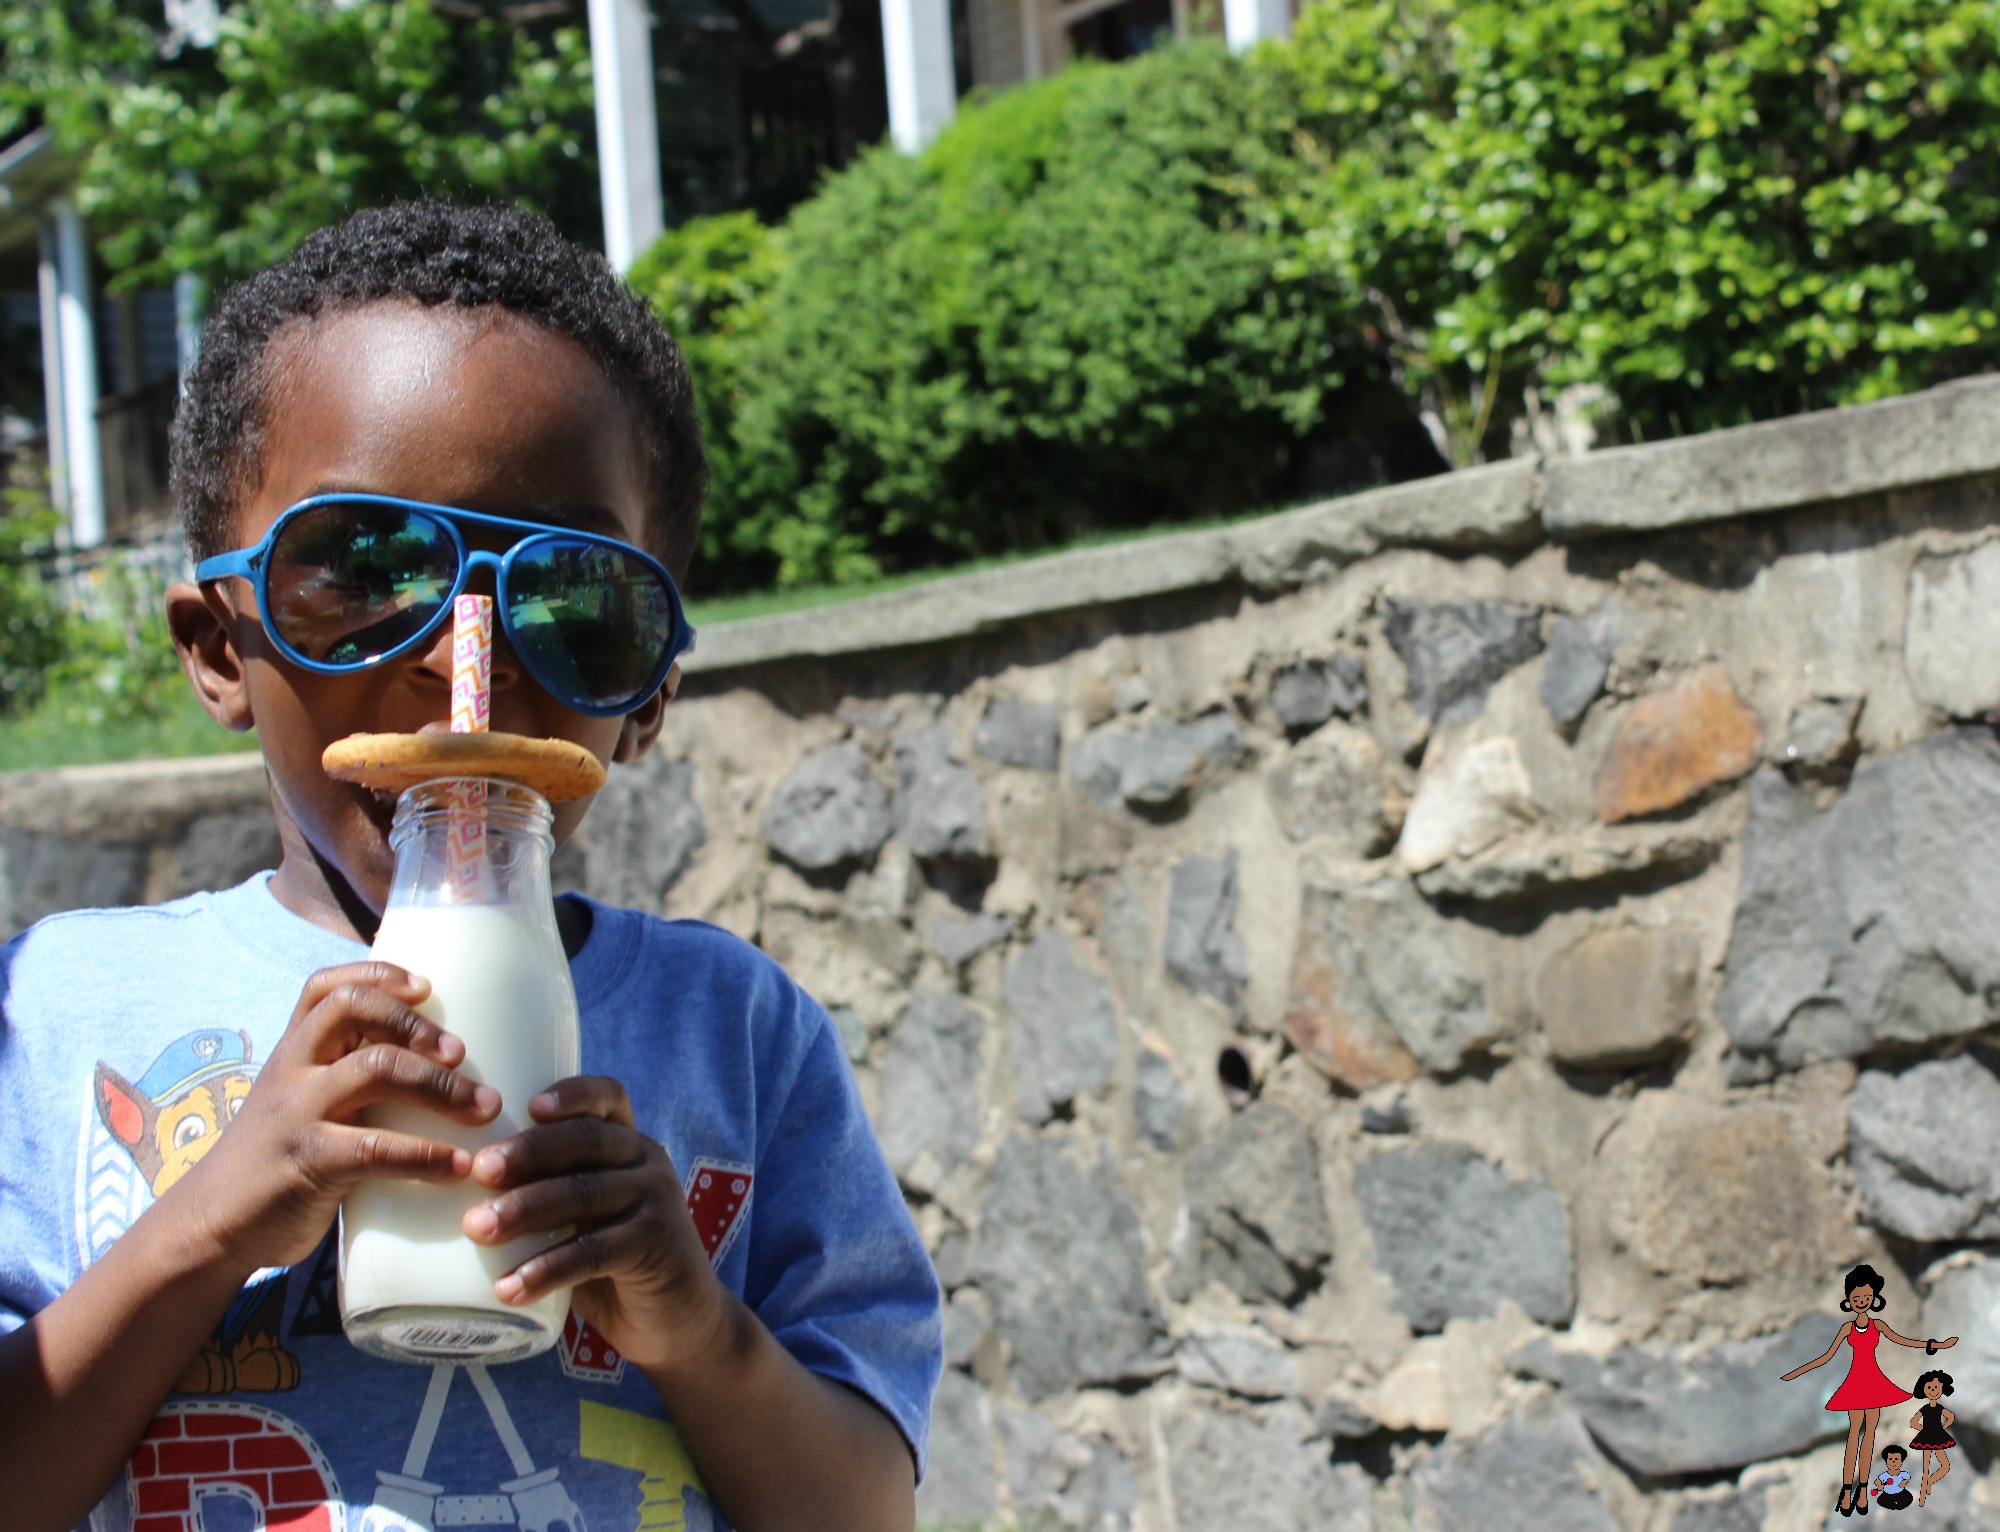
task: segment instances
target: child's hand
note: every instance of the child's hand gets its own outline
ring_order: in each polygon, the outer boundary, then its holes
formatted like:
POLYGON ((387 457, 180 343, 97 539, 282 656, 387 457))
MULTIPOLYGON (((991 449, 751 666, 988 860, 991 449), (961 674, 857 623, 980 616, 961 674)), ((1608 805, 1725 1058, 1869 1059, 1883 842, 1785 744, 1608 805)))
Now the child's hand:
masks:
POLYGON ((479 1151, 471 1166, 474 1178, 497 1193, 464 1216, 466 1234, 492 1245, 530 1234, 574 1230, 572 1236, 527 1260, 496 1283, 496 1292, 507 1303, 527 1303, 563 1286, 573 1286, 576 1310, 642 1371, 669 1370, 720 1337, 725 1313, 723 1294, 686 1208, 683 1189, 665 1148, 638 1133, 628 1095, 616 1079, 579 1076, 560 1082, 528 1103, 537 1126, 479 1151))
POLYGON ((429 984, 391 964, 364 962, 322 970, 309 977, 286 1032, 261 1069, 239 1112, 185 1179, 201 1183, 192 1205, 202 1208, 209 1237, 222 1257, 248 1270, 303 1260, 323 1237, 341 1198, 366 1177, 387 1176, 438 1182, 462 1179, 471 1169, 470 1153, 439 1141, 362 1126, 360 1113, 375 1102, 393 1101, 429 1110, 466 1125, 489 1121, 501 1107, 498 1092, 457 1073, 465 1045, 411 1008, 429 993, 429 984))

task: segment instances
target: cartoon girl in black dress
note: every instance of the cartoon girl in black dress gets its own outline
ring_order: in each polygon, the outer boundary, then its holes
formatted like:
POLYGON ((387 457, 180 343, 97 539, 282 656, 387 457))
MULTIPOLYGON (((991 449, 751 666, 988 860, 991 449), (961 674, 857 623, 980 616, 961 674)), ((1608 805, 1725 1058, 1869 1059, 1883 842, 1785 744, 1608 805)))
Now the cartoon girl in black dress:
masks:
POLYGON ((1884 1374, 1874 1355, 1883 1337, 1906 1347, 1923 1347, 1930 1353, 1955 1344, 1956 1339, 1919 1341, 1902 1337, 1872 1315, 1884 1307, 1881 1275, 1865 1263, 1847 1272, 1843 1283, 1845 1295, 1838 1308, 1855 1316, 1842 1325, 1826 1353, 1782 1376, 1788 1382, 1830 1361, 1845 1342, 1852 1351, 1848 1374, 1825 1406, 1830 1411, 1846 1410, 1850 1419, 1838 1509, 1841 1516, 1869 1513, 1867 1474, 1875 1458, 1874 1437, 1882 1408, 1911 1398, 1884 1374))
POLYGON ((1920 1428, 1909 1445, 1923 1450, 1924 1469, 1917 1502, 1919 1508, 1924 1504, 1933 1485, 1951 1470, 1946 1449, 1956 1445, 1948 1430, 1955 1422, 1955 1413, 1941 1403, 1941 1398, 1954 1392, 1951 1376, 1940 1370, 1930 1370, 1921 1375, 1916 1382, 1917 1395, 1928 1401, 1910 1419, 1910 1426, 1920 1428))

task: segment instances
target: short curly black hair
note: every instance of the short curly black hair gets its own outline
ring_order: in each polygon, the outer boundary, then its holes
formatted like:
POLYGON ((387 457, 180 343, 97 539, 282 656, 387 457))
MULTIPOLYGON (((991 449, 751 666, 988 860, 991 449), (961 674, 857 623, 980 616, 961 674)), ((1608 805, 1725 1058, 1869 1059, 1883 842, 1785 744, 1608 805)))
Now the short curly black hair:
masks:
POLYGON ((692 391, 681 353, 644 301, 622 283, 602 257, 567 240, 547 218, 517 208, 424 200, 371 209, 308 236, 292 256, 226 292, 203 328, 199 358, 187 379, 171 432, 170 477, 189 550, 196 561, 231 547, 239 499, 260 471, 272 379, 268 365, 273 340, 286 325, 388 299, 469 308, 499 307, 579 344, 602 368, 639 417, 648 468, 647 546, 684 582, 697 539, 708 473, 692 391))

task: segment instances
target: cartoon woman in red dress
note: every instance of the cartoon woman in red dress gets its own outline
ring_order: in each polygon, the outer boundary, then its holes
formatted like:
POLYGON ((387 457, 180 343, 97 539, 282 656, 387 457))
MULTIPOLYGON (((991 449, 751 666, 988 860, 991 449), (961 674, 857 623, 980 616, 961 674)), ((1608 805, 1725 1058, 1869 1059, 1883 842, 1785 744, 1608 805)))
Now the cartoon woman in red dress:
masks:
POLYGON ((1844 1279, 1845 1297, 1838 1307, 1855 1316, 1842 1325, 1825 1354, 1783 1375, 1788 1382, 1830 1361, 1845 1342, 1852 1350, 1848 1374, 1826 1405, 1827 1410, 1848 1412, 1849 1426, 1838 1510, 1842 1517, 1869 1513, 1866 1474, 1874 1459, 1874 1437, 1882 1407, 1908 1401, 1913 1396, 1895 1385, 1882 1371, 1875 1354, 1882 1337, 1906 1347, 1923 1347, 1931 1354, 1955 1344, 1956 1338, 1920 1341, 1902 1337, 1872 1315, 1885 1306, 1882 1277, 1865 1263, 1850 1270, 1844 1279))

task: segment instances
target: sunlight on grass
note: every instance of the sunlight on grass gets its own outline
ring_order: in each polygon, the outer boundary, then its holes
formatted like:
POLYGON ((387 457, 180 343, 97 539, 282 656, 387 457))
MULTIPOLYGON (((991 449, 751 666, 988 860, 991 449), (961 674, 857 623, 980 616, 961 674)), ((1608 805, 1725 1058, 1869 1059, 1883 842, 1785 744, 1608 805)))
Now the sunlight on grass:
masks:
POLYGON ((53 694, 19 717, 0 718, 0 771, 44 769, 60 766, 209 755, 258 749, 256 734, 233 735, 208 717, 184 682, 178 682, 178 693, 162 699, 158 716, 105 717, 100 721, 89 720, 75 697, 53 694))

